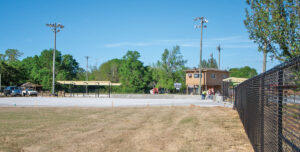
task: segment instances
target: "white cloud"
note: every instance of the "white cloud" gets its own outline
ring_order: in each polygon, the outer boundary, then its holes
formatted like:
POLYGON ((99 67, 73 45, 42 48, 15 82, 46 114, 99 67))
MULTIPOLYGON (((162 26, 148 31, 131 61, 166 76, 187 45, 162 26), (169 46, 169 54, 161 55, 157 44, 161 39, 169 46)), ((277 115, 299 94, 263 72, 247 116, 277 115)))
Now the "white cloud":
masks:
MULTIPOLYGON (((228 36, 230 37, 212 38, 208 38, 203 40, 203 46, 209 48, 215 48, 218 44, 219 46, 220 43, 223 48, 251 48, 256 47, 254 43, 250 40, 247 38, 240 36, 228 36)), ((110 48, 114 47, 133 46, 151 46, 156 45, 154 46, 163 45, 178 45, 184 47, 199 47, 200 45, 199 39, 181 39, 183 40, 175 39, 168 39, 164 40, 156 40, 145 42, 124 42, 108 44, 104 45, 106 47, 110 48)))

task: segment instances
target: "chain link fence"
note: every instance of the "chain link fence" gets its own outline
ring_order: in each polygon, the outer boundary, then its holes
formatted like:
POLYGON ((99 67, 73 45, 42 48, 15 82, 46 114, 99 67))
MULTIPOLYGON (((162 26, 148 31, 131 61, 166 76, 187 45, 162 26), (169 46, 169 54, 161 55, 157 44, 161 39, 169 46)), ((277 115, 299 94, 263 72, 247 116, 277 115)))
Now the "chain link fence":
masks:
POLYGON ((223 101, 228 102, 234 102, 235 100, 235 88, 234 84, 233 86, 231 82, 227 82, 223 81, 222 84, 221 88, 221 92, 223 99, 223 101))
POLYGON ((274 152, 291 151, 300 152, 300 72, 300 56, 299 56, 277 66, 268 71, 250 79, 242 83, 236 87, 235 101, 234 105, 238 112, 249 139, 252 144, 255 151, 260 152, 274 152))

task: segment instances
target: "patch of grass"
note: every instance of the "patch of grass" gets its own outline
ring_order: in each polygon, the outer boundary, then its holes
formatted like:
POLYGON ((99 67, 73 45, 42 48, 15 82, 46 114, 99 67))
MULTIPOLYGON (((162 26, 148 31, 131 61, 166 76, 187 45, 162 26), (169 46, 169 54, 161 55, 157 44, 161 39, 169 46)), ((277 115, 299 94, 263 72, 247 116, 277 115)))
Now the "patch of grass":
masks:
POLYGON ((188 124, 193 125, 195 125, 193 126, 198 125, 198 118, 194 116, 189 116, 184 118, 178 123, 181 125, 188 124))

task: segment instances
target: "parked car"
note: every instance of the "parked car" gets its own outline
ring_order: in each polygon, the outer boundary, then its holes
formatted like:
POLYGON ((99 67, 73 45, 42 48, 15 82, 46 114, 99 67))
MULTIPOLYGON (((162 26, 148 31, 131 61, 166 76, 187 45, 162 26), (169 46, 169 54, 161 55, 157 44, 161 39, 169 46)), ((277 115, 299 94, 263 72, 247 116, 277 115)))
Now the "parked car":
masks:
POLYGON ((28 88, 22 91, 22 95, 24 96, 28 95, 29 96, 37 96, 38 94, 39 93, 31 88, 28 88))
POLYGON ((22 94, 21 95, 22 92, 20 88, 15 86, 9 86, 5 88, 4 91, 4 95, 6 96, 10 95, 11 96, 21 96, 22 94))

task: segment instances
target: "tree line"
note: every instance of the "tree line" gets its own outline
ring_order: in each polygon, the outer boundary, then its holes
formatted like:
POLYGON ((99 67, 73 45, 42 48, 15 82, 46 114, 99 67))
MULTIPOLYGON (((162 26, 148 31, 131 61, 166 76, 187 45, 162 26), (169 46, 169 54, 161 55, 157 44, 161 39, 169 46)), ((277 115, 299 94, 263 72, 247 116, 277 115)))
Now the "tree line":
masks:
MULTIPOLYGON (((150 66, 145 66, 141 60, 140 62, 140 53, 137 51, 129 51, 120 59, 112 59, 105 62, 98 67, 93 65, 88 72, 88 80, 103 81, 108 81, 122 83, 121 87, 114 88, 115 92, 126 93, 148 93, 151 88, 162 88, 169 92, 175 92, 174 83, 182 83, 182 90, 185 90, 185 74, 184 70, 189 69, 186 66, 187 60, 185 60, 181 54, 179 46, 176 46, 171 49, 165 49, 162 54, 160 60, 150 66)), ((29 82, 42 85, 44 90, 50 90, 52 86, 52 73, 53 49, 44 50, 38 55, 31 57, 27 57, 21 60, 20 57, 24 54, 16 49, 7 49, 4 54, 0 54, 0 72, 2 75, 2 85, 6 86, 13 85, 20 85, 24 83, 29 82)), ((84 68, 79 67, 79 63, 69 54, 62 54, 60 51, 56 50, 55 64, 56 68, 55 74, 56 76, 56 80, 75 80, 82 81, 86 80, 86 72, 84 68)), ((230 69, 232 76, 239 77, 244 77, 248 78, 257 75, 256 70, 249 67, 242 68, 236 68, 230 69)), ((216 60, 212 54, 209 59, 201 61, 203 68, 218 68, 216 60)), ((58 85, 56 89, 68 89, 67 87, 58 85)))
MULTIPOLYGON (((186 62, 180 52, 180 46, 175 46, 171 50, 165 49, 163 54, 161 60, 151 66, 145 66, 141 60, 140 62, 140 53, 136 51, 129 51, 120 59, 113 59, 108 61, 97 67, 93 67, 88 72, 88 79, 91 80, 106 81, 119 82, 123 84, 120 88, 117 89, 118 92, 135 93, 140 93, 149 92, 150 89, 154 87, 164 88, 171 92, 175 89, 173 85, 176 82, 185 83, 185 78, 184 71, 186 68, 185 64, 186 62)), ((16 49, 7 49, 4 54, 0 54, 0 71, 2 78, 2 85, 6 86, 13 85, 20 85, 26 82, 30 82, 42 85, 44 90, 51 90, 52 77, 53 49, 44 50, 38 55, 31 57, 27 57, 21 60, 20 57, 24 54, 16 49)), ((55 69, 56 80, 85 80, 85 74, 86 72, 83 68, 79 67, 79 63, 69 54, 63 54, 57 50, 56 52, 55 61, 56 71, 55 69)))

